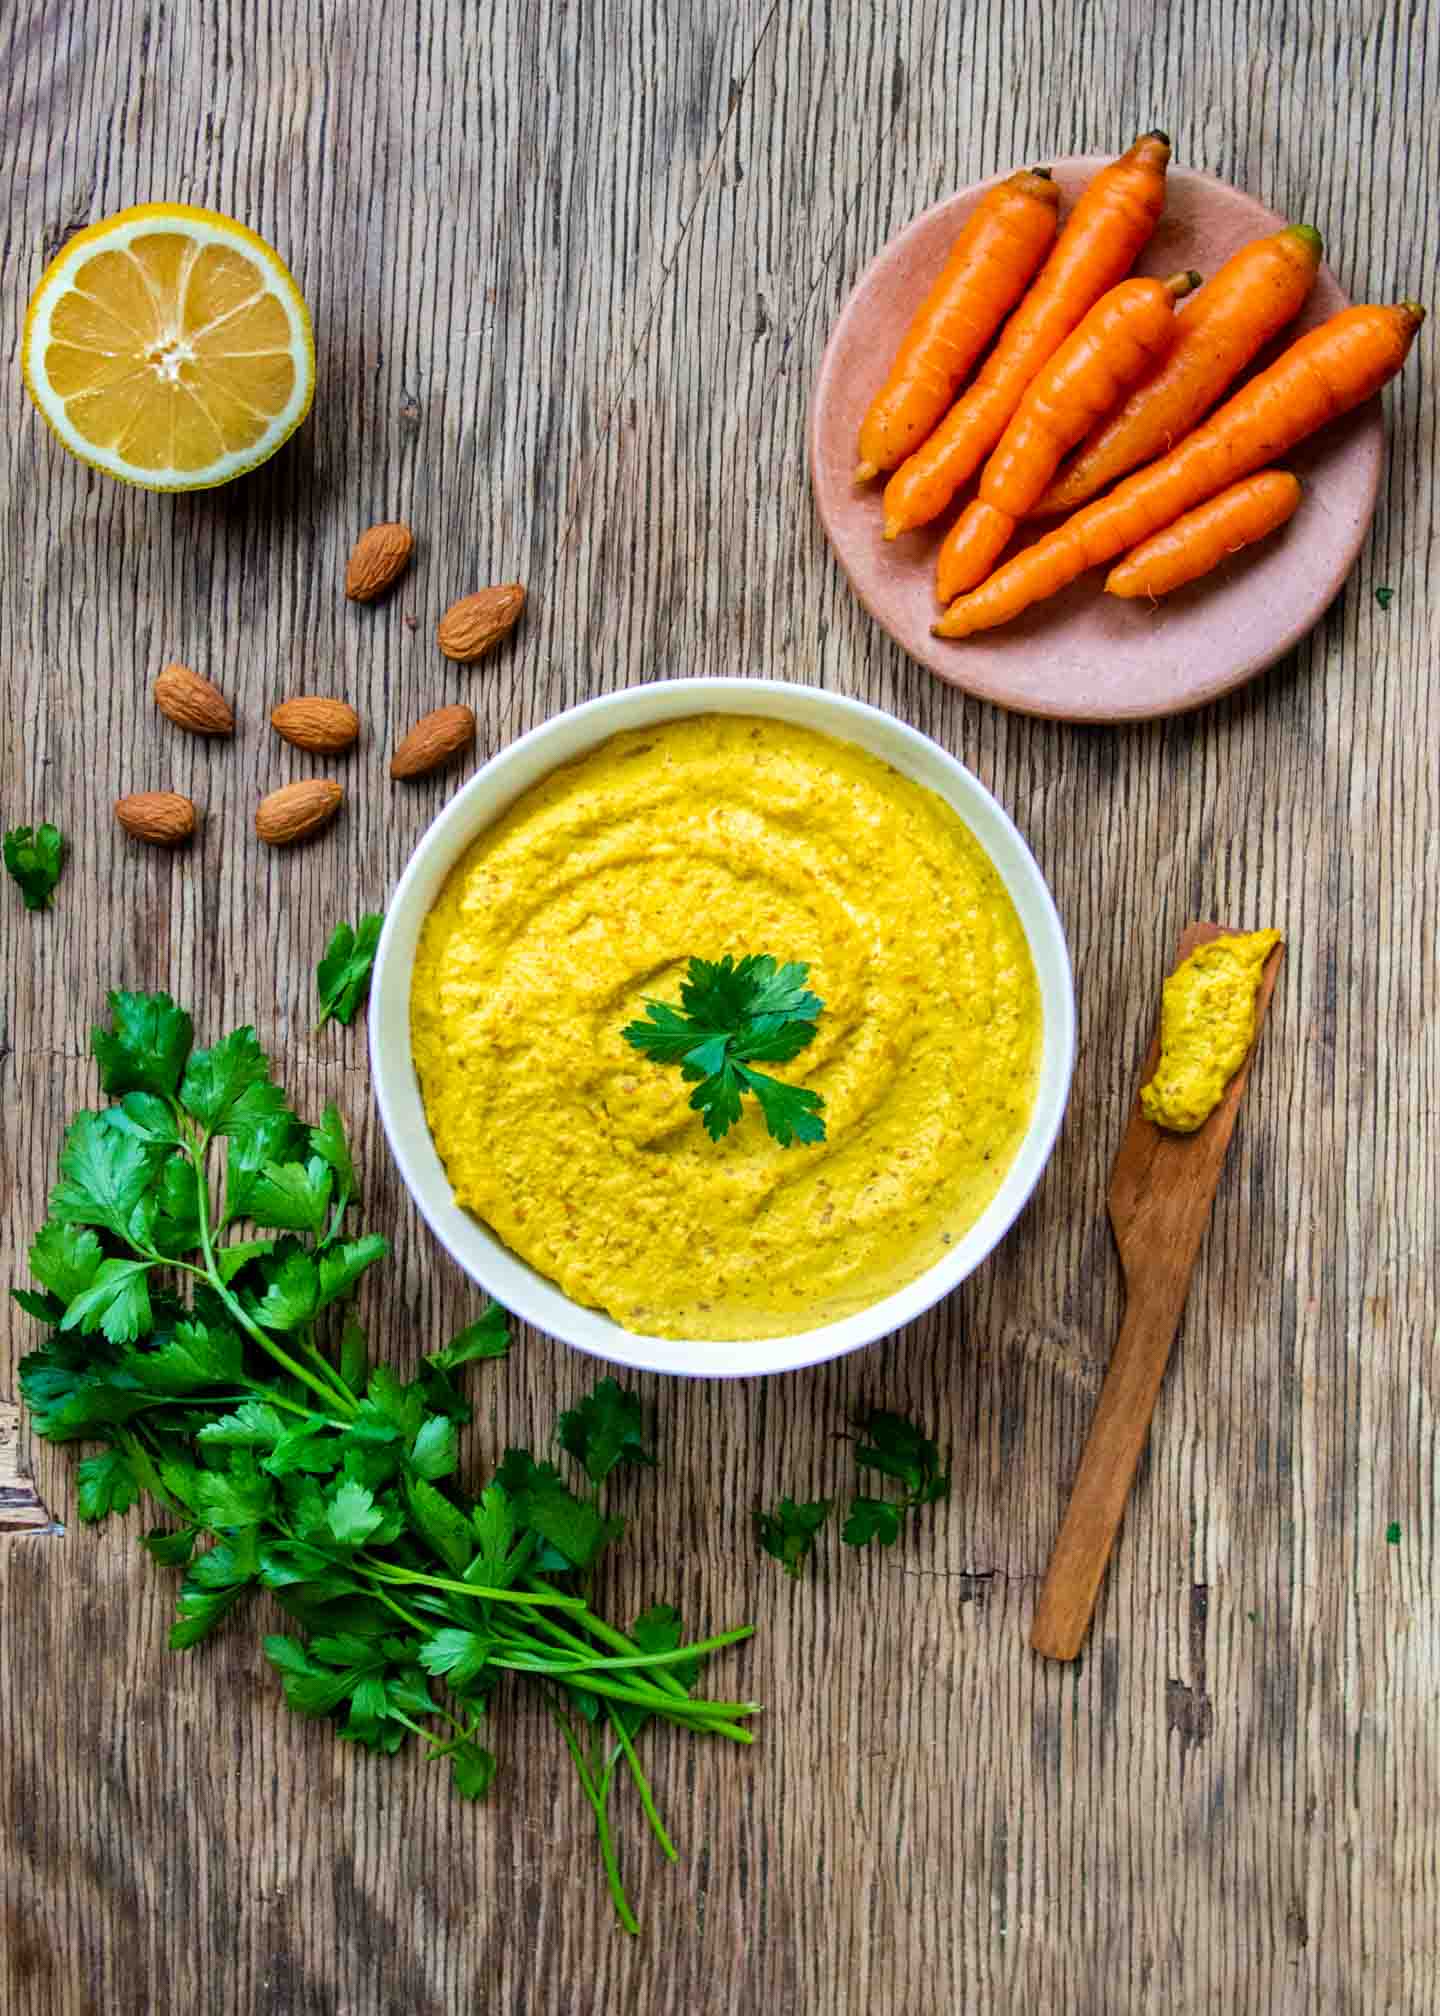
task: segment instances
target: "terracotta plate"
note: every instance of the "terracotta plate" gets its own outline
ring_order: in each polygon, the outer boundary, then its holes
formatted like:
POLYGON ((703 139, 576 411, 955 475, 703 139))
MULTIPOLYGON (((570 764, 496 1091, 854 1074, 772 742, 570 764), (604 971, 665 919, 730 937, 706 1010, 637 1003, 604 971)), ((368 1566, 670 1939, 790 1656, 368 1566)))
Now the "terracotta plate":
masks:
MULTIPOLYGON (((923 214, 880 253, 859 282, 836 323, 816 379, 811 418, 812 477, 819 511, 840 562, 870 614, 919 662, 971 694, 1017 711, 1073 721, 1110 722, 1170 715, 1201 705, 1252 678, 1294 646, 1322 615, 1354 562, 1374 510, 1384 444, 1380 402, 1371 401, 1282 459, 1306 485, 1301 506, 1287 528, 1155 606, 1105 597, 1098 570, 1007 627, 954 642, 933 637, 935 553, 963 498, 937 523, 888 544, 882 539, 881 483, 859 488, 852 483, 858 427, 905 329, 986 184, 965 190, 923 214)), ((1172 170, 1166 212, 1135 270, 1160 276, 1188 267, 1209 275, 1242 243, 1285 222, 1240 192, 1199 172, 1172 170)), ((1322 266, 1309 301, 1292 334, 1316 325, 1348 302, 1327 266, 1322 266)), ((1052 163, 1066 211, 1103 159, 1075 157, 1052 163)))

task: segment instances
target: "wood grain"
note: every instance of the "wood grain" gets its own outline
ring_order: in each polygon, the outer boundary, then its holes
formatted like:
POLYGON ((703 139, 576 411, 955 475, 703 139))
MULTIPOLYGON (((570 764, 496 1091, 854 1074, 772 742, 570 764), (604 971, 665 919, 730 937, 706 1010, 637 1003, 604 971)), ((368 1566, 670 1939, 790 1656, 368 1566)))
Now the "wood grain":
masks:
MULTIPOLYGON (((998 1256, 931 1318, 848 1363, 759 1384, 642 1384, 658 1411, 665 1469, 633 1490, 634 1538, 604 1593, 620 1611, 664 1597, 707 1626, 755 1619, 758 1638, 716 1670, 768 1704, 754 1753, 652 1741, 646 1761, 685 1862, 673 1872, 626 1834, 644 1941, 613 1931, 569 1765, 535 1714, 502 1706, 504 1777, 489 1808, 461 1807, 437 1769, 362 1756, 282 1711, 250 1623, 184 1660, 163 1650, 173 1584, 133 1545, 143 1515, 91 1532, 73 1523, 73 1455, 34 1443, 22 1455, 63 1532, 0 1539, 0 2007, 10 2016, 187 2008, 297 2016, 647 2012, 1242 2011, 1417 2016, 1435 2006, 1440 1878, 1435 1519, 1439 868, 1432 566, 1437 526, 1433 322, 1387 402, 1392 454, 1377 521, 1356 572, 1305 646, 1249 691, 1190 719, 1105 734, 1010 718, 943 689, 890 645, 852 600, 815 524, 803 470, 807 390, 830 323, 863 264, 923 205, 1002 166, 1119 144, 1158 120, 1176 155, 1323 229, 1339 279, 1360 299, 1424 292, 1440 263, 1440 32, 1432 9, 1365 0, 1178 0, 1173 8, 739 0, 736 7, 259 1, 18 0, 0 16, 0 250, 11 405, 0 453, 3 820, 55 817, 74 842, 54 913, 33 918, 0 889, 0 1190, 12 1273, 41 1215, 65 1115, 96 1096, 86 1037, 109 982, 169 986, 210 1034, 252 1019, 311 1108, 335 1096, 356 1129, 371 1222, 396 1242, 393 1285, 366 1313, 404 1363, 476 1308, 396 1186, 372 1115, 362 1029, 313 1031, 312 965, 334 920, 380 905, 456 773, 392 787, 384 755, 423 712, 462 701, 479 715, 477 759, 567 702, 669 673, 756 671, 858 693, 940 738, 1014 810, 1055 890, 1078 971, 1081 1041, 1072 1112, 1040 1192, 998 1256), (164 195, 236 212, 279 245, 315 309, 321 369, 315 415, 275 463, 225 492, 171 501, 125 490, 69 461, 28 411, 14 373, 21 309, 43 260, 71 230, 130 201, 164 195), (1079 1668, 1046 1666, 1024 1647, 1036 1590, 1120 1314, 1104 1183, 1176 929, 1197 914, 1280 926, 1291 949, 1121 1549, 1079 1668), (799 1587, 752 1551, 752 1503, 847 1488, 843 1426, 862 1397, 916 1412, 953 1448, 954 1498, 892 1553, 824 1560, 799 1587), (267 728, 270 706, 297 690, 345 692, 364 721, 337 824, 301 854, 268 855, 249 826, 263 792, 317 769, 267 728), (472 672, 438 657, 433 623, 456 595, 509 578, 531 589, 523 629, 472 672), (157 716, 147 687, 172 657, 216 679, 238 710, 235 742, 201 745, 157 716), (107 813, 122 791, 174 787, 205 809, 197 844, 173 859, 129 843, 107 813), (347 604, 342 573, 355 534, 389 517, 416 527, 417 561, 383 604, 347 604)), ((591 1373, 562 1347, 530 1336, 484 1388, 469 1460, 548 1429, 591 1373)), ((0 1399, 30 1327, 16 1315, 0 1355, 0 1399)))
MULTIPOLYGON (((1124 1317, 1038 1597, 1030 1638, 1032 1650, 1058 1660, 1074 1660, 1089 1630, 1097 1597, 1146 1441, 1216 1192, 1283 956, 1283 947, 1274 948, 1257 983, 1251 1044, 1200 1131, 1183 1136, 1165 1132, 1146 1118, 1139 1091, 1152 1080, 1162 1055, 1159 1023, 1138 1076, 1136 1095, 1109 1180, 1108 1212, 1125 1283, 1124 1317)), ((1172 973, 1201 945, 1227 934, 1221 926, 1195 923, 1182 932, 1171 966, 1172 973)))

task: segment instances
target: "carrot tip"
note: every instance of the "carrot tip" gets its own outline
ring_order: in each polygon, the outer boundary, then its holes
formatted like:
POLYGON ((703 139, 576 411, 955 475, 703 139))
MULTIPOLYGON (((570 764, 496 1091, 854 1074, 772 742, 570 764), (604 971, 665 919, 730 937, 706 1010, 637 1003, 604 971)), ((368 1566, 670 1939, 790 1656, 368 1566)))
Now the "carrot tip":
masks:
POLYGON ((853 479, 856 484, 864 484, 872 481, 879 472, 877 466, 871 461, 866 460, 860 463, 857 467, 853 479))
POLYGON ((1047 180, 1053 179, 1053 173, 1051 168, 1047 166, 1038 166, 1031 169, 1031 173, 1037 177, 1047 180))
POLYGON ((1159 128, 1153 128, 1145 137, 1155 139, 1167 147, 1171 146, 1171 140, 1169 135, 1159 128))

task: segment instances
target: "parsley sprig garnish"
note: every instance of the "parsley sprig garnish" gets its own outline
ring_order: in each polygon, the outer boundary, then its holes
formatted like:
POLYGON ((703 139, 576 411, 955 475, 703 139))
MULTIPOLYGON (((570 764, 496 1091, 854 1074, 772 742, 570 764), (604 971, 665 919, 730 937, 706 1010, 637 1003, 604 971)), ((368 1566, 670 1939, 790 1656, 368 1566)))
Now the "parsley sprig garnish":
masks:
POLYGON ((675 1610, 650 1608, 627 1634, 596 1613, 587 1596, 591 1571, 626 1523, 601 1507, 601 1486, 619 1467, 654 1464, 638 1398, 608 1378, 558 1422, 558 1442, 583 1468, 579 1489, 526 1449, 509 1449, 477 1498, 458 1489, 459 1431, 472 1415, 452 1376, 464 1365, 508 1350, 506 1314, 493 1305, 407 1380, 371 1355, 350 1303, 359 1281, 389 1253, 385 1239, 345 1229, 357 1201, 357 1175, 336 1108, 308 1128, 289 1105, 250 1027, 197 1051, 189 1016, 166 995, 118 994, 92 1041, 110 1106, 77 1115, 66 1137, 48 1219, 29 1251, 35 1286, 14 1297, 50 1334, 20 1365, 21 1390, 41 1437, 103 1445, 78 1465, 78 1511, 85 1521, 125 1512, 146 1493, 168 1518, 142 1542, 158 1562, 184 1569, 170 1645, 192 1647, 253 1594, 272 1593, 297 1627, 264 1640, 288 1704, 301 1715, 331 1718, 343 1739, 390 1754, 413 1736, 447 1763, 462 1797, 483 1797, 497 1771, 482 1725, 500 1675, 514 1672, 539 1687, 592 1808, 611 1894, 622 1925, 636 1930, 619 1872, 609 1809, 616 1776, 628 1773, 662 1850, 675 1857, 635 1750, 637 1733, 651 1719, 748 1743, 753 1703, 695 1697, 702 1659, 751 1633, 748 1626, 685 1645, 675 1610))
POLYGON ((823 1098, 807 1088, 794 1086, 752 1068, 756 1062, 791 1062, 813 1039, 823 1001, 807 989, 808 963, 792 962, 780 965, 769 955, 727 956, 714 963, 692 957, 680 989, 680 1009, 660 1000, 646 1000, 646 1019, 630 1023, 620 1032, 626 1041, 657 1063, 679 1064, 683 1078, 697 1087, 688 1104, 701 1113, 709 1136, 717 1142, 740 1120, 744 1093, 754 1095, 770 1133, 783 1146, 824 1141, 823 1098))
POLYGON ((3 840, 3 857, 5 868, 18 885, 26 908, 36 911, 49 907, 61 872, 64 848, 63 836, 53 824, 43 823, 37 828, 17 827, 5 832, 3 840))

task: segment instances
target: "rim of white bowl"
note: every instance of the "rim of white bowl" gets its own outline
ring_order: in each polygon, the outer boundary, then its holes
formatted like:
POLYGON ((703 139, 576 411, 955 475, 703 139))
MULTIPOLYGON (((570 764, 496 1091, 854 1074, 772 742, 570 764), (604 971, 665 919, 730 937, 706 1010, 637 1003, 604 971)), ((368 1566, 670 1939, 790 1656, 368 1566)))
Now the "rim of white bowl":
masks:
POLYGON ((1049 1159, 1066 1109, 1074 1061, 1075 1011, 1069 952, 1056 907, 1034 857, 1013 821, 974 773, 921 731, 866 703, 814 686, 746 677, 690 678, 653 682, 588 700, 542 723, 490 758, 442 809, 417 844, 390 900, 375 962, 369 1005, 369 1045, 374 1091, 386 1137, 402 1180, 431 1231, 464 1272, 514 1316, 582 1352, 633 1369, 689 1377, 757 1377, 809 1367, 865 1347, 917 1319, 967 1278, 998 1245, 1029 1199, 1049 1159), (457 1205, 426 1119, 410 1044, 410 987, 420 929, 451 868, 472 841, 539 780, 624 730, 708 713, 748 714, 791 722, 855 744, 941 796, 968 825, 998 871, 1024 927, 1040 989, 1043 1021, 1041 1069, 1030 1124, 1014 1160, 986 1210, 946 1255, 904 1288, 845 1318, 772 1339, 728 1342, 666 1338, 630 1331, 601 1312, 580 1305, 506 1246, 482 1221, 457 1205))

